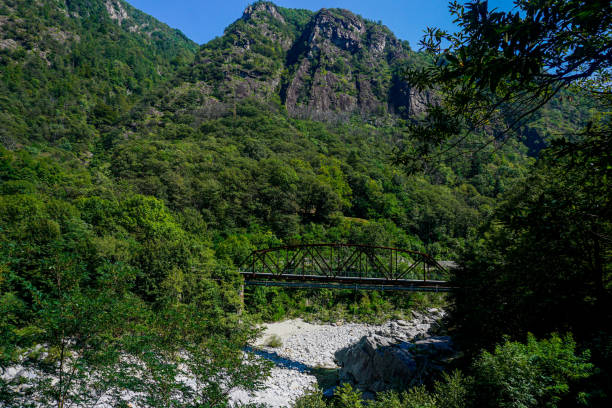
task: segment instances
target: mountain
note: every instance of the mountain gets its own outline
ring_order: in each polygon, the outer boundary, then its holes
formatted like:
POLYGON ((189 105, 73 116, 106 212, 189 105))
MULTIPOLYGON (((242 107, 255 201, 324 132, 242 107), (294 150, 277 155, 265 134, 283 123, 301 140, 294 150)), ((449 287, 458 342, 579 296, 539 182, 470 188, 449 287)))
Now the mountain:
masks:
POLYGON ((424 58, 410 50, 408 44, 397 39, 385 26, 364 19, 347 10, 323 9, 315 13, 305 10, 284 9, 267 2, 258 2, 246 8, 242 17, 226 29, 224 35, 204 45, 190 68, 182 77, 199 89, 206 83, 208 105, 254 96, 263 99, 278 98, 291 117, 327 120, 338 118, 346 118, 352 114, 383 116, 389 112, 407 116, 418 113, 422 106, 421 96, 413 94, 401 76, 402 70, 409 64, 423 63, 424 58))
MULTIPOLYGON (((268 2, 254 2, 221 36, 199 47, 179 33, 119 0, 75 0, 39 2, 4 0, 1 7, 0 100, 0 139, 3 149, 2 193, 7 195, 36 194, 35 200, 58 200, 79 209, 78 221, 96 234, 102 253, 120 259, 132 259, 121 250, 131 238, 123 228, 108 227, 92 210, 146 197, 167 210, 188 234, 196 234, 225 262, 238 262, 248 248, 285 242, 328 241, 364 242, 423 250, 451 257, 466 243, 479 221, 488 215, 501 195, 526 174, 530 161, 526 147, 515 140, 458 158, 427 173, 409 177, 391 162, 395 149, 410 149, 413 142, 406 136, 408 126, 434 95, 415 93, 401 75, 405 67, 429 63, 426 57, 396 38, 387 27, 341 9, 301 10, 282 8, 268 2)), ((546 121, 541 118, 534 139, 546 121)))
POLYGON ((103 131, 94 155, 98 162, 107 165, 108 178, 138 193, 154 196, 178 213, 188 210, 199 214, 219 242, 261 227, 281 241, 363 241, 450 253, 462 244, 480 217, 491 210, 497 196, 525 173, 525 165, 530 161, 520 143, 513 141, 501 147, 492 146, 471 157, 459 157, 452 164, 412 179, 392 164, 393 149, 410 147, 412 142, 405 137, 408 122, 422 111, 424 100, 434 96, 416 94, 402 78, 401 71, 406 65, 427 63, 426 57, 414 52, 382 25, 369 21, 346 10, 326 9, 315 12, 282 8, 268 2, 258 2, 246 8, 241 18, 229 26, 221 36, 202 46, 193 61, 179 68, 175 75, 146 96, 118 124, 103 131))
POLYGON ((88 150, 99 134, 99 129, 113 122, 137 100, 191 59, 198 46, 178 31, 135 9, 122 0, 0 0, 0 138, 5 146, 14 147, 33 142, 50 143, 67 147, 74 145, 79 150, 88 150))
MULTIPOLYGON (((175 30, 134 8, 122 0, 54 0, 43 2, 19 0, 1 0, 0 5, 0 138, 6 147, 24 146, 32 142, 55 145, 89 155, 100 141, 114 138, 133 108, 142 109, 143 102, 161 112, 171 111, 197 122, 205 118, 216 118, 234 110, 238 101, 251 98, 280 107, 289 117, 341 123, 354 116, 376 124, 417 117, 434 95, 416 93, 402 77, 405 67, 427 64, 427 58, 396 38, 387 27, 360 17, 347 10, 323 9, 316 12, 279 7, 269 2, 257 2, 247 7, 241 18, 229 26, 221 36, 200 47, 175 30)), ((586 116, 573 102, 557 103, 554 107, 525 127, 524 133, 530 147, 535 154, 552 129, 567 130, 567 124, 578 123, 586 116)))

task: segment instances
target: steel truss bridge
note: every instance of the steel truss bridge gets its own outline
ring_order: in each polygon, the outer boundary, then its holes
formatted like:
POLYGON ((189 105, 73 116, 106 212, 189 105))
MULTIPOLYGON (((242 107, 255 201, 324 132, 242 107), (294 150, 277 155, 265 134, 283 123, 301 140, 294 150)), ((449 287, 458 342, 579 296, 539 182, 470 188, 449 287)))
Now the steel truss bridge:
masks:
POLYGON ((431 256, 420 252, 388 247, 365 245, 332 243, 323 244, 296 245, 256 250, 251 253, 243 263, 240 270, 247 286, 273 286, 307 288, 321 288, 441 292, 451 291, 448 281, 449 272, 431 256))

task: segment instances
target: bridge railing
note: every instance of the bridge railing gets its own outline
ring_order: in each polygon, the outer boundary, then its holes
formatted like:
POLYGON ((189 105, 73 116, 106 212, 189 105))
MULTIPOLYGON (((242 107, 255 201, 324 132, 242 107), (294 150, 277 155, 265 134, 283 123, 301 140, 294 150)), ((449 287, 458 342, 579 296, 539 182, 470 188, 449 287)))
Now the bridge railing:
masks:
POLYGON ((396 281, 400 280, 439 281, 445 281, 448 277, 448 271, 444 268, 429 255, 421 252, 388 247, 351 244, 335 244, 323 244, 295 245, 264 249, 253 251, 241 266, 241 271, 245 276, 279 278, 316 278, 320 280, 330 280, 340 281, 344 279, 354 279, 396 281))

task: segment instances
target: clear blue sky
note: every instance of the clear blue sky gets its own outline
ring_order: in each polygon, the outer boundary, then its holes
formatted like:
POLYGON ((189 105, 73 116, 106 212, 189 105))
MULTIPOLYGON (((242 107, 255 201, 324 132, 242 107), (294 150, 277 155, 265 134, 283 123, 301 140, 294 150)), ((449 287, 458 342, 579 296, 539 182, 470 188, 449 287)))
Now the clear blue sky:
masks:
MULTIPOLYGON (((289 8, 304 8, 317 11, 322 8, 346 8, 371 20, 384 22, 400 39, 407 40, 415 50, 426 26, 433 26, 453 30, 452 20, 448 10, 448 0, 350 0, 275 0, 275 4, 289 8)), ((202 44, 222 34, 225 27, 240 17, 243 11, 253 0, 127 0, 132 5, 174 28, 178 28, 195 42, 202 44)), ((513 6, 512 0, 489 0, 490 8, 497 7, 503 10, 510 10, 513 6)))

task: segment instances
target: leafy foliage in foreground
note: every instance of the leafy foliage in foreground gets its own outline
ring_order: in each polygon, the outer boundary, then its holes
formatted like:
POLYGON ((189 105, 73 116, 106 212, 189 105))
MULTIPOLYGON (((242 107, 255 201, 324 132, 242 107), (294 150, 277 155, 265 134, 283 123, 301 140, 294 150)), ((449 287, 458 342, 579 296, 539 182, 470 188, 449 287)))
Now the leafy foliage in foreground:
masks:
POLYGON ((456 335, 472 358, 484 347, 490 349, 506 334, 520 340, 528 331, 544 337, 554 331, 575 333, 580 348, 593 350, 593 361, 602 370, 591 379, 593 405, 602 404, 609 398, 611 360, 610 351, 612 319, 611 313, 612 241, 610 180, 612 175, 611 137, 610 46, 612 42, 610 27, 610 3, 602 2, 520 0, 512 12, 489 10, 487 1, 451 5, 451 11, 456 17, 461 30, 453 35, 432 28, 423 44, 436 55, 437 65, 409 72, 410 79, 423 86, 439 86, 446 90, 439 105, 431 104, 425 117, 411 127, 412 135, 420 141, 414 150, 404 152, 404 161, 413 170, 430 166, 434 162, 442 162, 458 154, 455 148, 466 149, 464 143, 489 126, 497 130, 487 143, 467 148, 473 153, 491 144, 501 145, 517 136, 516 132, 533 114, 543 114, 554 96, 568 97, 568 90, 576 91, 596 109, 583 127, 564 129, 542 154, 527 178, 504 196, 498 208, 480 232, 480 238, 467 245, 454 280, 456 287, 453 318, 457 328, 456 335), (444 39, 450 41, 450 49, 440 53, 439 42, 444 39))
POLYGON ((464 4, 456 1, 451 3, 450 10, 460 30, 455 34, 431 27, 421 45, 437 63, 407 71, 407 81, 421 90, 440 89, 440 99, 429 103, 424 116, 411 125, 411 134, 418 142, 413 150, 399 152, 398 159, 413 171, 431 167, 460 155, 477 152, 492 144, 504 143, 509 139, 526 136, 535 150, 533 130, 539 129, 544 131, 540 136, 571 138, 591 116, 584 110, 574 111, 567 123, 561 124, 544 118, 549 115, 556 116, 552 107, 579 101, 581 106, 591 106, 593 95, 573 95, 566 90, 572 85, 586 84, 609 96, 611 59, 609 52, 612 36, 610 29, 612 23, 610 3, 604 0, 583 1, 577 0, 518 0, 513 10, 506 12, 489 7, 489 2, 480 0, 464 4), (484 136, 474 142, 473 134, 484 136), (441 47, 442 41, 448 44, 444 51, 441 47), (543 130, 542 122, 547 124, 543 130))
POLYGON ((256 334, 239 321, 236 312, 240 306, 237 287, 238 276, 215 261, 207 236, 198 227, 198 217, 172 214, 162 202, 152 197, 109 191, 107 185, 93 183, 87 170, 60 166, 58 160, 33 156, 25 152, 13 153, 3 150, 0 168, 3 193, 0 199, 0 304, 1 312, 0 365, 2 369, 20 367, 28 376, 3 379, 0 386, 3 406, 22 406, 51 404, 62 407, 78 403, 91 403, 103 396, 118 405, 126 390, 134 391, 144 407, 164 407, 192 403, 221 406, 226 400, 231 387, 257 388, 265 377, 266 365, 243 356, 241 347, 256 334), (192 380, 190 387, 184 383, 184 378, 192 380))
MULTIPOLYGON (((489 347, 506 333, 517 339, 529 330, 541 336, 554 331, 573 331, 581 347, 593 350, 593 361, 602 371, 590 381, 597 401, 605 401, 611 386, 609 373, 612 366, 610 350, 611 338, 612 261, 609 237, 612 233, 610 174, 612 167, 609 132, 600 133, 594 128, 581 144, 560 144, 558 148, 547 152, 547 157, 539 163, 525 184, 509 195, 494 217, 483 229, 482 238, 468 247, 462 258, 463 267, 457 271, 454 280, 462 286, 456 293, 453 314, 457 328, 456 337, 470 353, 477 353, 481 347, 489 347)), ((609 129, 609 124, 602 123, 603 129, 609 129)))
POLYGON ((612 201, 609 188, 610 158, 608 146, 594 156, 583 151, 559 157, 552 152, 536 167, 526 183, 507 196, 492 220, 483 230, 483 239, 474 242, 463 258, 463 267, 454 277, 465 289, 457 293, 456 312, 457 322, 465 336, 480 339, 473 344, 474 350, 498 340, 502 333, 523 334, 529 330, 541 334, 556 330, 571 330, 582 338, 592 336, 609 318, 609 309, 611 269, 609 236, 612 232, 610 208, 612 201), (485 296, 472 296, 473 289, 485 296), (498 326, 500 320, 505 322, 505 327, 498 326))

